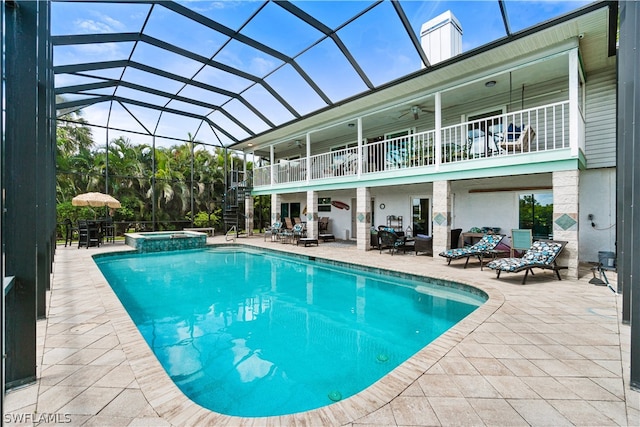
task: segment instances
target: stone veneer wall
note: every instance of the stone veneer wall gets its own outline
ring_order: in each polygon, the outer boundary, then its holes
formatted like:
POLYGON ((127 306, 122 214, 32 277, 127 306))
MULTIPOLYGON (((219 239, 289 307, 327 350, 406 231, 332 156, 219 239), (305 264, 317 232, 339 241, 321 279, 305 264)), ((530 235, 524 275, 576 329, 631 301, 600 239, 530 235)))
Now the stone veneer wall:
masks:
POLYGON ((451 186, 450 181, 437 181, 433 183, 433 211, 432 215, 433 223, 433 253, 436 255, 450 247, 451 213, 451 186))
POLYGON ((254 199, 249 194, 245 198, 245 230, 249 236, 253 235, 254 223, 254 199))
POLYGON ((356 214, 357 242, 357 250, 370 250, 371 231, 370 233, 371 223, 371 200, 370 189, 367 187, 359 187, 357 190, 356 214))
MULTIPOLYGON (((183 232, 166 232, 166 238, 144 238, 143 235, 137 238, 131 235, 125 234, 125 243, 142 253, 192 249, 201 248, 206 246, 207 235, 203 233, 189 233, 188 235, 183 232), (180 237, 174 238, 171 236, 178 236, 180 237)), ((157 232, 153 234, 159 234, 157 232)))
POLYGON ((307 191, 307 206, 306 219, 307 223, 306 225, 307 237, 312 238, 318 238, 319 233, 318 224, 319 215, 318 214, 318 202, 317 197, 318 195, 316 191, 307 191))
POLYGON ((280 216, 281 214, 281 203, 282 199, 281 195, 277 194, 272 194, 271 197, 271 222, 272 224, 277 221, 281 220, 280 216))
POLYGON ((556 263, 560 265, 568 267, 567 273, 568 277, 578 278, 578 265, 579 259, 578 255, 579 201, 579 181, 580 173, 577 169, 576 170, 564 171, 553 172, 552 178, 553 186, 553 236, 554 240, 564 241, 568 242, 556 263))

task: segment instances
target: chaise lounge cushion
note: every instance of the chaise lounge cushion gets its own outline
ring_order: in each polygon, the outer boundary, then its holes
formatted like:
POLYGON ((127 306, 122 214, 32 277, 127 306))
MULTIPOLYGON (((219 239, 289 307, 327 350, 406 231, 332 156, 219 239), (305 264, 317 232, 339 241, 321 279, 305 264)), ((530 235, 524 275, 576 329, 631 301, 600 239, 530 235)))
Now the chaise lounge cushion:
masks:
POLYGON ((480 262, 481 268, 482 270, 482 264, 484 256, 490 254, 505 236, 504 234, 485 234, 480 241, 471 246, 467 246, 462 248, 451 249, 441 252, 439 255, 448 259, 448 265, 454 260, 466 258, 464 268, 467 267, 470 257, 477 257, 480 262))
POLYGON ((480 241, 473 245, 461 248, 450 249, 442 252, 439 255, 446 258, 457 259, 472 256, 492 250, 497 246, 504 237, 502 234, 485 234, 480 241))
POLYGON ((505 258, 495 260, 486 265, 496 271, 498 279, 502 271, 515 273, 520 271, 525 270, 525 274, 521 283, 524 285, 530 271, 533 275, 533 268, 548 269, 554 271, 558 279, 561 280, 561 278, 559 270, 568 268, 565 266, 557 266, 556 259, 564 247, 568 243, 565 241, 543 240, 538 240, 530 247, 522 258, 505 258))
POLYGON ((529 267, 547 266, 551 266, 564 246, 564 242, 541 240, 533 243, 530 249, 526 252, 522 258, 503 258, 492 261, 486 266, 490 268, 503 271, 516 272, 529 267))

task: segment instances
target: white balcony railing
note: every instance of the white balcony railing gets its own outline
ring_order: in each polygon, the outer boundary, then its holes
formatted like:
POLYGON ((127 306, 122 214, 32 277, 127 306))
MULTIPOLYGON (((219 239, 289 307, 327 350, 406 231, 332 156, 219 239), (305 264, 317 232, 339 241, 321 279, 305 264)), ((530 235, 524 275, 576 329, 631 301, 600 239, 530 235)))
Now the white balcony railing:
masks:
MULTIPOLYGON (((350 148, 313 155, 310 159, 311 167, 308 178, 312 181, 330 178, 357 176, 360 166, 362 175, 465 161, 474 159, 504 157, 522 154, 566 148, 570 147, 569 128, 569 102, 566 101, 462 123, 442 128, 440 154, 439 159, 435 145, 436 135, 435 129, 428 131, 366 144, 362 145, 362 161, 359 160, 357 147, 350 148)), ((273 184, 293 183, 307 180, 306 157, 291 161, 282 161, 274 166, 273 184)), ((267 186, 271 184, 271 166, 254 169, 254 187, 267 186)), ((580 121, 578 138, 584 138, 584 121, 580 121)))
POLYGON ((311 156, 311 180, 339 177, 352 176, 357 175, 358 161, 357 148, 348 148, 346 149, 338 150, 311 156))

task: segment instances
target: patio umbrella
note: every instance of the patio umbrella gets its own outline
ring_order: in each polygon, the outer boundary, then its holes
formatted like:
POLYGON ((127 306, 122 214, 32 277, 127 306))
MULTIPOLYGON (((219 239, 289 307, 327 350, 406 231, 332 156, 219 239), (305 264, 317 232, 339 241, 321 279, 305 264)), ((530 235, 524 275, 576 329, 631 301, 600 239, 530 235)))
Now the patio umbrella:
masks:
POLYGON ((120 208, 121 204, 118 200, 113 197, 109 195, 97 192, 91 192, 78 195, 72 199, 72 206, 82 206, 101 207, 106 206, 110 208, 120 208))

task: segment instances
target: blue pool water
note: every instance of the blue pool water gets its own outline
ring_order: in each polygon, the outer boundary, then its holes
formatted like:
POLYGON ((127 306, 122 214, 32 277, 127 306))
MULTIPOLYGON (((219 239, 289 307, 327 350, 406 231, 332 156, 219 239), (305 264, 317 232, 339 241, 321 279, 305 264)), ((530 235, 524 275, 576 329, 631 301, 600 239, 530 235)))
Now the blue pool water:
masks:
POLYGON ((120 254, 95 258, 99 267, 166 371, 181 390, 196 403, 219 413, 248 417, 282 415, 318 408, 360 392, 417 352, 483 303, 486 298, 470 292, 390 275, 382 275, 277 253, 228 247, 149 254, 120 254))

